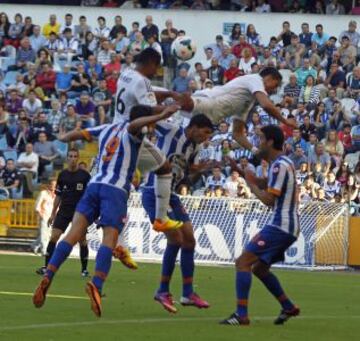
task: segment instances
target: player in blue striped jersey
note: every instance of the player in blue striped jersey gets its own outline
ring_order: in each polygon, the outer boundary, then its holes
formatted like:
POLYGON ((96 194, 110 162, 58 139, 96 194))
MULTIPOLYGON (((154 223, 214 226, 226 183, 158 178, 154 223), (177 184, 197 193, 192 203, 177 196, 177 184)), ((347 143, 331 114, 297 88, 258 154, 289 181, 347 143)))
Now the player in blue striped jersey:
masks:
MULTIPOLYGON (((159 288, 156 293, 154 299, 160 303, 169 312, 176 313, 177 311, 169 291, 169 285, 179 250, 181 249, 180 263, 183 279, 183 292, 180 300, 181 304, 189 306, 195 306, 199 308, 208 308, 209 304, 198 296, 193 290, 194 257, 195 243, 192 224, 188 215, 183 206, 179 197, 173 191, 170 197, 170 210, 168 214, 170 218, 183 223, 183 227, 178 230, 168 231, 164 232, 167 239, 167 245, 163 256, 161 280, 159 288)), ((189 175, 197 171, 196 166, 192 164, 201 143, 209 139, 213 132, 213 126, 211 121, 204 115, 200 114, 193 117, 185 129, 175 124, 167 122, 159 122, 156 127, 156 132, 158 136, 157 146, 171 163, 173 176, 173 189, 176 188, 180 181, 184 179, 185 174, 189 175)), ((152 223, 156 215, 154 182, 154 173, 150 173, 142 189, 142 201, 143 205, 152 223)))
POLYGON ((283 324, 291 317, 299 315, 300 311, 298 307, 293 304, 284 292, 277 277, 270 271, 271 265, 276 262, 284 260, 285 251, 295 242, 299 234, 298 199, 295 169, 292 161, 283 154, 284 135, 279 127, 272 125, 261 128, 259 152, 260 157, 271 163, 268 179, 257 178, 250 172, 245 173, 245 178, 251 190, 264 204, 273 208, 273 213, 270 220, 262 229, 245 247, 241 255, 236 261, 236 277, 237 311, 227 319, 223 320, 220 324, 235 325, 249 325, 250 321, 248 317, 248 300, 251 283, 251 272, 255 275, 275 297, 282 306, 281 312, 274 324, 283 324))
POLYGON ((154 115, 151 106, 138 105, 133 107, 130 113, 130 123, 125 123, 105 125, 80 131, 73 131, 62 137, 65 141, 70 140, 74 137, 80 137, 84 134, 90 139, 94 136, 99 136, 99 159, 98 172, 91 180, 83 196, 77 206, 70 231, 58 245, 48 264, 46 272, 40 284, 34 293, 33 300, 34 306, 40 308, 44 304, 48 290, 55 274, 61 265, 68 257, 73 247, 86 233, 87 228, 99 217, 99 224, 103 229, 103 239, 96 258, 95 273, 91 281, 87 283, 86 289, 91 301, 91 308, 97 316, 101 317, 101 293, 104 282, 110 270, 113 250, 116 245, 119 233, 123 229, 127 214, 127 202, 132 179, 137 165, 139 152, 144 137, 143 128, 152 131, 156 122, 167 118, 178 110, 178 106, 174 105, 166 108, 162 113, 154 115))

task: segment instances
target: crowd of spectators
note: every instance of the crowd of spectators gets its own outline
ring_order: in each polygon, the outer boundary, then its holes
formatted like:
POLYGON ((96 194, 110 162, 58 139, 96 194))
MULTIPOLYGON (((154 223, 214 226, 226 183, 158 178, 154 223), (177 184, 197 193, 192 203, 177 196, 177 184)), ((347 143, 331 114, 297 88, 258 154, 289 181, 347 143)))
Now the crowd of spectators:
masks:
MULTIPOLYGON (((145 19, 145 26, 136 21, 129 27, 124 27, 121 16, 116 16, 113 23, 108 23, 102 15, 94 22, 89 23, 84 15, 76 19, 69 13, 62 20, 51 14, 47 23, 41 27, 30 18, 17 14, 12 18, 0 12, 0 185, 0 197, 13 197, 30 196, 36 183, 47 177, 53 163, 61 157, 61 146, 56 139, 58 135, 72 130, 95 126, 111 121, 114 113, 114 97, 118 75, 124 70, 135 67, 134 58, 143 49, 150 46, 161 53, 163 65, 156 78, 157 83, 178 92, 189 92, 221 85, 245 74, 256 73, 264 66, 278 67, 283 77, 283 85, 271 98, 285 116, 297 122, 298 129, 283 128, 286 139, 285 153, 294 161, 301 201, 315 200, 350 203, 354 214, 359 213, 360 195, 360 68, 359 37, 356 21, 350 21, 338 38, 325 31, 320 23, 312 28, 305 22, 299 27, 292 27, 287 20, 269 41, 264 41, 252 23, 242 32, 240 24, 235 24, 229 36, 218 35, 209 39, 209 43, 198 52, 192 63, 178 61, 171 54, 170 45, 176 37, 187 33, 173 26, 172 20, 168 19, 163 27, 158 27, 149 14, 145 19)), ((183 183, 178 189, 181 194, 251 198, 252 196, 243 179, 234 168, 235 164, 243 170, 251 170, 261 177, 267 177, 268 164, 255 158, 249 151, 242 149, 231 139, 232 118, 220 123, 213 137, 202 145, 195 161, 201 175, 191 183, 183 183)), ((249 113, 248 136, 253 145, 258 146, 260 128, 274 121, 264 110, 256 106, 249 113)), ((176 117, 180 124, 186 125, 186 118, 176 117)))
MULTIPOLYGON (((197 10, 218 10, 247 12, 266 13, 275 12, 298 13, 308 13, 333 15, 340 14, 351 14, 356 15, 360 14, 360 1, 346 0, 247 0, 60 0, 48 0, 45 4, 50 5, 94 6, 108 8, 115 8, 119 7, 123 9, 143 8, 147 8, 163 10, 166 9, 197 10)), ((44 5, 45 3, 39 0, 0 0, 0 3, 25 4, 39 4, 44 5)))

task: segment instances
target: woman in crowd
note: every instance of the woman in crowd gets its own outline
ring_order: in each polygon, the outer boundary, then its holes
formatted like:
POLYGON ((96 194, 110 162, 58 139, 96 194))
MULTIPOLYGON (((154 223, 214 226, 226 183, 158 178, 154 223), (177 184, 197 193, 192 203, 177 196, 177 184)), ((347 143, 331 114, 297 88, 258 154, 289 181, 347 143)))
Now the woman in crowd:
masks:
POLYGON ((252 56, 252 52, 250 48, 244 48, 242 51, 242 56, 239 63, 239 69, 243 70, 245 74, 249 74, 252 73, 252 67, 251 69, 252 64, 256 62, 256 59, 252 56))
POLYGON ((324 144, 325 150, 330 155, 332 163, 332 168, 341 166, 340 165, 341 161, 344 154, 344 148, 341 142, 338 138, 338 136, 336 130, 330 130, 327 134, 326 138, 322 140, 323 144, 324 144))
POLYGON ((315 109, 320 100, 320 89, 316 86, 314 77, 312 75, 308 75, 305 80, 305 85, 301 88, 299 98, 299 103, 304 103, 308 111, 315 109))
POLYGON ((315 108, 315 110, 311 112, 310 116, 311 116, 313 124, 314 124, 317 129, 319 139, 323 139, 325 137, 326 129, 326 124, 329 118, 329 114, 326 112, 326 108, 324 102, 319 102, 315 108))
POLYGON ((229 38, 229 44, 232 46, 238 42, 241 34, 241 25, 239 23, 235 23, 232 28, 232 30, 231 34, 229 38))

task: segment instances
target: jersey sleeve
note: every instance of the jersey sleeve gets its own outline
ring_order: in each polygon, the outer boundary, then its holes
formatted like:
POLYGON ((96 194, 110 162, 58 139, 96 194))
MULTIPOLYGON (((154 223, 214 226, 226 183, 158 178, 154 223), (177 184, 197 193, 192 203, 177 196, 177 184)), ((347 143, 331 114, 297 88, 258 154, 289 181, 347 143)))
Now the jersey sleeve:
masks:
POLYGON ((93 138, 98 138, 102 131, 110 125, 108 124, 103 124, 105 125, 96 126, 98 127, 89 128, 81 130, 81 133, 86 140, 90 142, 91 140, 92 142, 93 138))
POLYGON ((151 85, 147 83, 143 78, 142 80, 138 82, 135 93, 135 97, 138 103, 139 104, 143 105, 156 106, 157 104, 155 93, 152 90, 151 85))
POLYGON ((281 191, 284 184, 286 172, 286 168, 283 164, 277 163, 271 167, 269 174, 267 191, 272 194, 278 197, 281 195, 281 191))
POLYGON ((175 124, 165 121, 161 121, 156 123, 155 130, 156 134, 161 136, 165 136, 172 131, 179 129, 175 124))

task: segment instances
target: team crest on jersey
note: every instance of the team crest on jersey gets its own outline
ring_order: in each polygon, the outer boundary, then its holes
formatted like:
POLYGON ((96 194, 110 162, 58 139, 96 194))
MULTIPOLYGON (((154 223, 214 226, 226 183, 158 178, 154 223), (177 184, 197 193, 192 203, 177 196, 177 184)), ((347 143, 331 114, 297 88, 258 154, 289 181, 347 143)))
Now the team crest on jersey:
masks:
POLYGON ((84 187, 82 183, 77 183, 76 190, 81 191, 82 191, 84 187))
POLYGON ((265 246, 265 241, 261 240, 260 239, 257 243, 257 245, 261 247, 265 246))

